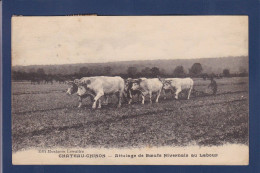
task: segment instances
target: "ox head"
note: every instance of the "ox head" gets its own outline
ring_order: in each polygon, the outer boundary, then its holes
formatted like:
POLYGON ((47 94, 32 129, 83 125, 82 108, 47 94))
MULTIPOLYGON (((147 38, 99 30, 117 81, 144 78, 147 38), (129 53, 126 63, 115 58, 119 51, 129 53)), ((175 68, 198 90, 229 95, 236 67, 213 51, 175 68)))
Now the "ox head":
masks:
POLYGON ((163 89, 167 90, 171 89, 171 82, 173 81, 168 80, 164 80, 163 83, 163 89))
POLYGON ((132 98, 132 94, 131 93, 133 82, 134 82, 139 79, 126 78, 128 79, 125 79, 125 93, 126 93, 128 98, 132 98))
POLYGON ((140 88, 140 84, 142 80, 143 79, 137 79, 131 82, 131 89, 134 90, 139 90, 140 88))
POLYGON ((128 78, 124 80, 125 84, 125 91, 129 91, 131 88, 132 83, 134 79, 130 78, 128 78))
POLYGON ((66 82, 69 86, 68 90, 67 88, 66 94, 71 95, 77 92, 78 88, 77 83, 76 85, 77 80, 76 82, 74 81, 68 81, 66 82))
POLYGON ((87 92, 88 94, 88 92, 87 88, 90 83, 91 85, 91 81, 90 80, 86 80, 88 81, 84 81, 83 83, 78 83, 77 86, 78 87, 77 94, 78 96, 82 96, 86 94, 87 92))

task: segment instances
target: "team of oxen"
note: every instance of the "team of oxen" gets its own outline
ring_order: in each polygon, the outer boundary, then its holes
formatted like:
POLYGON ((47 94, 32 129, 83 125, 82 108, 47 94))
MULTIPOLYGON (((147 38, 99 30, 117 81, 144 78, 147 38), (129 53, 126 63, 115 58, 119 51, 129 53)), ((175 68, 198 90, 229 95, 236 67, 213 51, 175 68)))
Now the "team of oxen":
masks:
POLYGON ((175 99, 179 99, 179 93, 184 90, 188 90, 187 99, 189 99, 192 91, 194 82, 191 78, 141 78, 135 79, 127 78, 129 79, 124 79, 118 76, 113 77, 105 76, 97 76, 95 77, 84 77, 80 79, 76 79, 73 81, 66 82, 69 86, 67 92, 68 95, 77 94, 79 98, 79 103, 78 107, 82 107, 82 99, 88 97, 92 99, 93 103, 92 108, 95 109, 96 107, 101 108, 101 97, 104 97, 105 100, 103 104, 108 104, 108 99, 110 95, 117 94, 118 98, 118 107, 121 107, 122 99, 126 100, 130 105, 134 95, 138 95, 138 99, 141 94, 142 99, 141 103, 144 104, 146 95, 149 95, 149 100, 152 104, 152 95, 156 93, 156 98, 155 102, 158 103, 160 95, 166 91, 171 91, 172 94, 174 94, 175 99))

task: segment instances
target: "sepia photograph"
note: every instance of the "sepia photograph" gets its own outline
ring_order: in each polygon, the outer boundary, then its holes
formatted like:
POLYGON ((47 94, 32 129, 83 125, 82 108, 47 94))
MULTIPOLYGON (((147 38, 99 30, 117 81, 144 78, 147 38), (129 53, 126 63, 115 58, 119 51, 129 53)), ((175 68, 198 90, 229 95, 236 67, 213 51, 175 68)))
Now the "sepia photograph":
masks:
POLYGON ((12 103, 11 107, 12 117, 12 164, 17 165, 155 165, 249 165, 249 70, 248 39, 248 16, 106 16, 84 15, 80 16, 13 16, 11 28, 11 57, 12 103))

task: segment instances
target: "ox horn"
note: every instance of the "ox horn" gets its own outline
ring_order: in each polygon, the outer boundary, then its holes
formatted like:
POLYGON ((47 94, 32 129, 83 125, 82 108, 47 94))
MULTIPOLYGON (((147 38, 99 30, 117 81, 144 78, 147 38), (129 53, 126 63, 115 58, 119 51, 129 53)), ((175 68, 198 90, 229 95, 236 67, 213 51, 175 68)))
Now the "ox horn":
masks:
POLYGON ((65 81, 66 84, 70 85, 74 83, 73 81, 65 81))

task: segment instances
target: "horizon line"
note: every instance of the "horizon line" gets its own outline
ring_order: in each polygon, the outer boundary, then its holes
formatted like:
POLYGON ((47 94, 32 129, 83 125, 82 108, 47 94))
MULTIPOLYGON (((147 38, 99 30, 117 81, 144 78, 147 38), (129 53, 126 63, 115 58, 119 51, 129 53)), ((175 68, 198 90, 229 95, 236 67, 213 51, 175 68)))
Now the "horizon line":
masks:
POLYGON ((150 61, 167 60, 188 60, 205 59, 213 59, 230 58, 243 57, 247 57, 250 55, 242 55, 238 56, 233 56, 217 57, 212 57, 196 58, 185 58, 179 59, 181 58, 177 59, 159 59, 143 60, 129 60, 115 61, 99 62, 88 62, 76 63, 72 63, 56 64, 39 64, 23 65, 11 65, 11 67, 15 67, 20 66, 24 67, 31 66, 51 66, 66 65, 70 65, 87 64, 104 64, 109 63, 124 62, 128 62, 145 61, 150 61))

